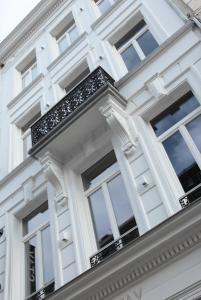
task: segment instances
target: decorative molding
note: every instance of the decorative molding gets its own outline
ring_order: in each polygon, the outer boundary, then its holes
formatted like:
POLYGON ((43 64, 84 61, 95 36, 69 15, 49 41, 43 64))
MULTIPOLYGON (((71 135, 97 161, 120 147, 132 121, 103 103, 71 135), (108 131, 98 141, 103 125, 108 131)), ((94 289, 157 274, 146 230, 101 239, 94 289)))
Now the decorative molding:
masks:
POLYGON ((119 107, 111 100, 109 100, 106 104, 100 108, 100 111, 104 117, 105 117, 107 122, 114 133, 118 138, 121 144, 121 146, 122 150, 127 158, 130 158, 133 154, 134 156, 135 152, 137 145, 138 140, 137 138, 133 141, 130 135, 128 127, 125 118, 125 112, 119 107))
POLYGON ((159 100, 168 94, 168 92, 165 88, 164 86, 164 82, 161 76, 158 75, 160 74, 156 74, 156 76, 155 76, 145 83, 145 89, 147 89, 153 97, 159 100))
POLYGON ((201 243, 201 229, 198 232, 191 235, 179 242, 159 253, 155 257, 151 259, 147 259, 147 261, 135 267, 131 270, 129 269, 127 273, 110 283, 103 288, 98 290, 92 295, 87 298, 87 300, 95 300, 93 299, 100 300, 105 299, 115 293, 125 288, 133 282, 138 280, 149 273, 159 268, 163 265, 169 262, 173 259, 181 255, 186 251, 194 247, 199 243, 201 243))
POLYGON ((126 293, 126 289, 134 288, 139 281, 152 275, 151 273, 161 272, 162 268, 171 264, 173 260, 178 261, 186 255, 186 261, 190 261, 188 255, 195 249, 201 248, 201 222, 200 218, 201 202, 198 202, 179 212, 137 239, 132 243, 124 247, 113 255, 95 267, 89 270, 65 286, 62 287, 52 295, 50 296, 50 300, 54 300, 67 297, 73 300, 77 299, 88 300, 103 300, 115 298, 119 296, 123 300, 123 293, 126 293))
POLYGON ((16 28, 0 43, 0 60, 3 64, 21 45, 29 40, 39 29, 55 12, 57 10, 67 1, 69 5, 73 0, 43 0, 34 8, 16 28))
POLYGON ((23 194, 25 203, 27 203, 31 201, 32 199, 33 201, 33 177, 29 177, 22 185, 23 189, 23 194))
POLYGON ((64 178, 64 174, 63 170, 62 165, 58 160, 54 158, 52 154, 48 152, 47 151, 43 157, 39 159, 42 166, 43 171, 47 179, 53 186, 55 188, 56 194, 55 200, 58 207, 62 207, 67 206, 68 202, 68 198, 65 186, 64 178))

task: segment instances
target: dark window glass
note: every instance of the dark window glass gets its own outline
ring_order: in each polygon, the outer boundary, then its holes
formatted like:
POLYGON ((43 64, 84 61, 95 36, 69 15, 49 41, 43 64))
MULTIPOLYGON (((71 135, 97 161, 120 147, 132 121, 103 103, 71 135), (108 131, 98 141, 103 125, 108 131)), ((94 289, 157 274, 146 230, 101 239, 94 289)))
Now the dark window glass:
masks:
POLYGON ((139 64, 140 62, 141 61, 139 56, 133 46, 134 45, 131 45, 123 51, 122 50, 121 55, 128 70, 131 70, 139 64))
POLYGON ((133 215, 131 206, 129 202, 125 187, 122 178, 120 173, 119 175, 114 178, 109 182, 108 183, 108 188, 111 200, 117 222, 120 234, 122 235, 130 229, 137 225, 136 224, 136 223, 133 215))
POLYGON ((42 242, 43 260, 43 272, 44 282, 45 284, 49 282, 54 279, 54 274, 52 254, 52 248, 50 231, 50 227, 49 226, 42 230, 41 235, 42 233, 42 242))
POLYGON ((27 278, 27 291, 28 295, 32 294, 33 293, 37 290, 39 289, 38 267, 36 261, 36 257, 37 253, 36 248, 36 237, 34 237, 28 241, 25 245, 26 257, 27 278))
POLYGON ((164 147, 172 164, 179 179, 183 187, 186 192, 191 189, 197 185, 201 182, 201 172, 191 153, 186 144, 182 136, 179 132, 177 132, 163 142, 164 147))
POLYGON ((135 26, 126 34, 115 44, 115 47, 118 49, 122 47, 124 45, 138 33, 146 24, 144 20, 142 20, 135 26))
POLYGON ((99 181, 101 176, 103 178, 105 173, 111 168, 113 167, 116 162, 116 157, 114 151, 112 151, 109 153, 101 159, 88 169, 82 174, 82 179, 84 187, 85 191, 86 190, 92 185, 99 181))
POLYGON ((143 51, 143 53, 146 55, 144 56, 148 56, 152 51, 158 47, 158 44, 152 35, 149 30, 145 32, 137 39, 137 41, 138 43, 143 51))
POLYGON ((201 115, 197 117, 194 120, 187 124, 187 126, 186 126, 197 147, 200 152, 201 152, 201 115))
POLYGON ((181 120, 190 113, 194 110, 200 105, 199 103, 192 93, 193 92, 189 92, 179 100, 175 103, 172 105, 158 116, 151 121, 151 124, 154 130, 156 135, 158 136, 165 132, 167 130, 181 120))
POLYGON ((103 190, 99 189, 91 195, 90 195, 89 199, 92 216, 93 222, 94 224, 95 232, 97 243, 98 248, 102 248, 103 247, 112 241, 113 241, 113 236, 111 228, 110 223, 105 204, 105 202, 102 191, 103 190))
POLYGON ((24 219, 24 224, 25 234, 29 233, 31 232, 42 224, 49 220, 49 213, 47 203, 45 203, 36 210, 24 219))

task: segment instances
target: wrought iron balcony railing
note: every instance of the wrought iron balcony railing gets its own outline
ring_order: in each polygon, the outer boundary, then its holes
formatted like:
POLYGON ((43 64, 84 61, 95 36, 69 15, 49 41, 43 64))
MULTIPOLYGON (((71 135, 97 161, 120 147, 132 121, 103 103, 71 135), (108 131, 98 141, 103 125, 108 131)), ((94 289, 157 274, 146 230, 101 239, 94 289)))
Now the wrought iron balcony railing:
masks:
POLYGON ((185 194, 184 196, 179 199, 180 205, 181 203, 182 208, 186 208, 187 207, 192 203, 195 201, 200 200, 201 198, 201 184, 198 185, 185 194))
POLYGON ((52 133, 54 129, 62 127, 64 123, 68 122, 85 104, 89 102, 91 97, 95 95, 98 90, 109 83, 114 86, 114 79, 105 71, 100 67, 99 67, 91 73, 82 81, 74 88, 60 101, 38 120, 31 127, 32 146, 34 146, 51 132, 52 133))
POLYGON ((28 300, 40 300, 44 299, 47 295, 49 295, 54 292, 55 288, 55 282, 52 282, 50 283, 41 289, 37 291, 25 299, 28 300))
POLYGON ((94 267, 108 257, 112 255, 120 250, 126 245, 130 243, 139 237, 138 227, 135 227, 133 228, 121 236, 119 239, 115 240, 104 247, 92 256, 90 257, 90 261, 91 267, 94 267))

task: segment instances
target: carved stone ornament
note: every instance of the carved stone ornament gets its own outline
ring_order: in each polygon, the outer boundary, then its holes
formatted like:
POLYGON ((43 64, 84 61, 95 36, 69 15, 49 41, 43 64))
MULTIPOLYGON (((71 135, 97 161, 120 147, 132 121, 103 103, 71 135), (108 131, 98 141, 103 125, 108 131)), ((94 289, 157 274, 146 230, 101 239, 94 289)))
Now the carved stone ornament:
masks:
POLYGON ((57 205, 60 207, 67 206, 68 202, 68 197, 67 195, 65 186, 63 169, 61 163, 57 160, 48 152, 40 159, 40 160, 44 173, 47 179, 52 185, 55 188, 56 194, 55 200, 57 205))
POLYGON ((159 99, 160 99, 167 95, 168 93, 164 86, 164 82, 162 78, 157 73, 157 76, 156 76, 147 82, 145 84, 146 88, 151 94, 154 98, 159 99))
POLYGON ((106 120, 113 132, 118 138, 121 144, 121 146, 122 150, 127 158, 129 158, 133 155, 135 154, 136 146, 137 148, 137 143, 138 139, 137 138, 133 141, 132 137, 130 135, 128 127, 125 118, 125 114, 122 108, 118 107, 118 105, 111 100, 109 100, 106 105, 100 108, 100 111, 102 114, 106 119, 106 120))

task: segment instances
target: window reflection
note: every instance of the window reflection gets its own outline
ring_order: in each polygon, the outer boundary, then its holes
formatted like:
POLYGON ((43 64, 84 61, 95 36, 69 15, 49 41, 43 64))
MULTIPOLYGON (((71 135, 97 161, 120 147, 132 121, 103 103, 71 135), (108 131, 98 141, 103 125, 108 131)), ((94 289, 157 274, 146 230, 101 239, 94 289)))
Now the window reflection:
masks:
POLYGON ((25 234, 32 232, 34 230, 43 223, 49 220, 49 213, 47 205, 47 203, 46 203, 39 207, 39 208, 24 219, 24 224, 25 234))
POLYGON ((110 195, 111 200, 117 222, 119 229, 120 234, 123 234, 135 226, 136 226, 136 223, 133 215, 131 206, 129 202, 123 181, 121 176, 120 174, 117 176, 108 183, 108 188, 110 195))
POLYGON ((38 268, 36 260, 37 253, 36 250, 36 246, 37 242, 36 241, 36 237, 34 237, 28 241, 25 245, 26 256, 27 274, 27 282, 29 294, 30 294, 34 293, 38 288, 39 290, 39 285, 38 268))
POLYGON ((95 192, 89 197, 91 210, 92 214, 93 224, 94 222, 95 232, 97 241, 97 245, 100 249, 113 240, 113 236, 107 211, 106 208, 103 194, 101 189, 100 189, 95 192))
POLYGON ((97 244, 98 249, 102 248, 112 241, 136 226, 136 224, 133 213, 121 175, 119 172, 117 163, 114 151, 112 151, 96 163, 86 171, 82 175, 83 184, 88 198, 97 244))
POLYGON ((174 134, 163 142, 164 147, 174 168, 177 175, 185 191, 187 191, 191 189, 197 185, 201 182, 201 172, 195 160, 192 155, 183 138, 179 131, 174 134))
POLYGON ((199 116, 189 123, 186 125, 188 126, 186 126, 197 147, 200 152, 201 152, 201 115, 199 116))
POLYGON ((25 244, 26 266, 26 291, 28 297, 42 288, 54 279, 53 259, 49 219, 48 206, 46 202, 33 212, 29 215, 23 220, 25 232, 24 240, 25 244))
POLYGON ((140 58, 136 51, 132 45, 130 45, 126 50, 122 51, 121 55, 127 68, 130 71, 131 70, 141 62, 140 58))
POLYGON ((137 41, 140 46, 142 50, 146 57, 147 56, 148 56, 152 51, 158 47, 158 44, 151 33, 150 32, 148 29, 147 31, 142 34, 137 40, 137 41))
POLYGON ((183 97, 178 101, 172 105, 158 116, 150 122, 154 130, 156 135, 158 136, 165 132, 167 130, 181 120, 190 113, 198 107, 200 106, 199 102, 197 100, 192 93, 193 92, 189 92, 183 97))

